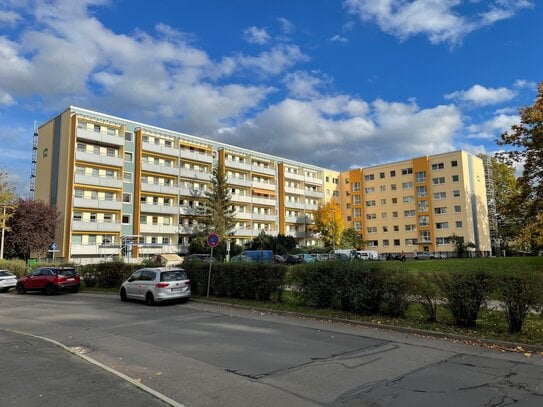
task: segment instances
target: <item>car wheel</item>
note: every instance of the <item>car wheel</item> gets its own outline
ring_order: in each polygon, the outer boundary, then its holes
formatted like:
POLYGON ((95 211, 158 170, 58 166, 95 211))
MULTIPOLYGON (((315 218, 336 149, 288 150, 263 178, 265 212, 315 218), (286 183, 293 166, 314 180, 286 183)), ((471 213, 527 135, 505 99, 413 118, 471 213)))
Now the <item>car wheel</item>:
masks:
POLYGON ((50 284, 46 286, 45 291, 44 291, 46 295, 50 296, 54 294, 55 294, 55 287, 51 284, 50 284))
POLYGON ((17 294, 26 294, 26 290, 21 282, 16 285, 16 290, 17 294))
POLYGON ((72 294, 73 293, 77 293, 79 291, 79 287, 75 287, 71 289, 72 294))
POLYGON ((151 306, 153 306, 155 303, 153 295, 151 292, 149 292, 146 294, 145 301, 146 305, 151 306))
POLYGON ((2 288, 0 292, 3 293, 7 292, 8 290, 9 292, 9 287, 7 288, 2 288))
POLYGON ((126 291, 123 287, 120 291, 120 297, 121 301, 126 302, 128 301, 128 297, 127 296, 126 291))

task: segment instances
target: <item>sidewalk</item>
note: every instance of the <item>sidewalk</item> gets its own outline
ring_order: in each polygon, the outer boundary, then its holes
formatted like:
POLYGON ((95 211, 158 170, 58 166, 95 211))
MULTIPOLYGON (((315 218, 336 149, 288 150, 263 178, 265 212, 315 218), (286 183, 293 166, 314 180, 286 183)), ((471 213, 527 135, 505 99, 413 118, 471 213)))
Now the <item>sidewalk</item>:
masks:
POLYGON ((72 406, 100 406, 133 407, 140 406, 163 407, 168 405, 132 384, 102 369, 48 341, 0 329, 0 364, 2 371, 0 378, 0 386, 2 390, 1 403, 3 407, 38 406, 72 406))

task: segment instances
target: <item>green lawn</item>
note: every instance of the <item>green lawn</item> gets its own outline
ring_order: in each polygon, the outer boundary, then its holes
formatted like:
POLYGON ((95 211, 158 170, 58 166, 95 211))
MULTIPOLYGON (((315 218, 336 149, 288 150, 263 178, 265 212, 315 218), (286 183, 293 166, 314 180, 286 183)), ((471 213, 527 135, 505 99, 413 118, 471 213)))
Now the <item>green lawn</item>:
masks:
POLYGON ((408 271, 447 271, 475 269, 497 270, 499 269, 503 270, 533 269, 539 269, 543 274, 543 256, 537 257, 505 257, 483 258, 456 258, 429 260, 408 260, 404 265, 408 271))

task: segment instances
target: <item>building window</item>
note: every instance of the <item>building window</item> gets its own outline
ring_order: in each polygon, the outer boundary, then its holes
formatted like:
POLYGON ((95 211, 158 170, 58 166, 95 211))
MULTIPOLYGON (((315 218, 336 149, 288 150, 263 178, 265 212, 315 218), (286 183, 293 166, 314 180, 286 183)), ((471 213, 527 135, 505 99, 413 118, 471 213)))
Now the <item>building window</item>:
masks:
POLYGON ((387 212, 382 212, 381 215, 381 219, 387 219, 388 215, 387 216, 387 212))
POLYGON ((426 172, 424 171, 419 171, 421 172, 416 172, 416 182, 419 183, 426 182, 426 172))
POLYGON ((124 155, 124 160, 127 162, 132 162, 133 160, 133 154, 129 152, 125 152, 124 155))
POLYGON ((368 234, 377 233, 377 227, 367 227, 367 232, 368 234))
POLYGON ((360 183, 358 182, 353 182, 352 185, 352 191, 355 192, 360 192, 360 183))
POLYGON ((123 193, 123 199, 122 197, 123 203, 131 203, 132 201, 132 194, 130 193, 123 193))
POLYGON ((405 231, 416 231, 416 225, 414 224, 407 224, 409 225, 405 225, 405 231))
POLYGON ((82 213, 80 212, 74 212, 73 215, 73 221, 82 221, 82 213))
POLYGON ((94 131, 95 132, 100 133, 101 130, 100 125, 94 125, 93 129, 94 131))
POLYGON ((399 225, 394 225, 393 227, 393 231, 395 232, 399 232, 399 225))
POLYGON ((427 212, 428 210, 428 201, 426 200, 422 200, 417 202, 417 208, 418 212, 427 212))
POLYGON ((416 193, 417 197, 426 197, 427 195, 427 190, 426 186, 417 186, 416 189, 416 193))
POLYGON ((393 198, 392 199, 392 204, 395 205, 397 204, 397 198, 395 197, 393 198))
POLYGON ((437 222, 436 225, 436 229, 440 230, 444 229, 448 229, 448 222, 437 222))
POLYGON ((447 207, 437 207, 435 208, 434 209, 434 213, 437 215, 442 215, 447 214, 447 207))
POLYGON ((393 211, 392 213, 392 217, 394 218, 398 218, 399 215, 397 211, 393 211))
POLYGON ((373 187, 367 187, 369 188, 365 188, 365 193, 367 194, 371 194, 375 192, 375 188, 373 187))
POLYGON ((414 184, 411 180, 410 182, 403 182, 402 185, 402 189, 406 190, 407 189, 413 189, 414 184))
POLYGON ((359 218, 361 215, 361 209, 359 208, 354 208, 353 211, 353 215, 355 218, 359 218))
POLYGON ((434 170, 439 170, 444 168, 444 163, 440 162, 442 163, 436 163, 431 165, 431 169, 434 170))
POLYGON ((430 225, 429 216, 423 215, 418 217, 418 225, 422 227, 430 225))
POLYGON ((366 174, 368 175, 364 175, 364 181, 370 181, 374 180, 374 174, 366 174))
POLYGON ((388 226, 384 226, 382 227, 383 233, 388 233, 388 226))
POLYGON ((123 176, 124 182, 128 182, 128 183, 132 182, 132 175, 134 175, 130 172, 124 172, 123 176))
POLYGON ((362 228, 362 226, 361 221, 355 221, 354 224, 354 228, 356 231, 360 231, 362 228))
POLYGON ((131 215, 127 214, 123 214, 122 217, 122 224, 130 224, 131 222, 131 215))
POLYGON ((459 198, 460 196, 460 190, 453 190, 453 197, 455 198, 459 198))
POLYGON ((408 211, 404 211, 404 216, 407 217, 415 217, 416 215, 415 210, 406 210, 408 211))
POLYGON ((415 201, 415 200, 414 196, 404 196, 403 199, 403 203, 408 203, 408 204, 416 202, 415 201))
POLYGON ((444 237, 437 237, 436 240, 437 245, 445 245, 449 244, 449 242, 448 238, 444 237))
POLYGON ((458 221, 454 222, 456 223, 456 228, 462 228, 463 226, 462 221, 458 221))
POLYGON ((455 213, 461 213, 461 206, 459 205, 455 205, 454 207, 455 213))
POLYGON ((408 246, 413 246, 417 244, 416 239, 411 238, 407 238, 406 240, 405 238, 405 245, 408 246))
POLYGON ((360 205, 361 201, 361 199, 360 195, 353 195, 353 201, 353 205, 360 205))
POLYGON ((134 141, 133 140, 133 133, 129 132, 125 132, 125 141, 130 142, 134 141))
POLYGON ((445 182, 445 177, 435 177, 437 178, 432 178, 432 184, 435 185, 444 184, 445 182))
POLYGON ((376 206, 376 201, 374 200, 369 200, 367 201, 366 202, 366 206, 371 207, 376 206))
POLYGON ((446 192, 435 192, 437 193, 433 193, 433 199, 436 200, 442 200, 446 199, 446 192))
POLYGON ((400 246, 400 239, 394 239, 394 246, 400 246))
POLYGON ((390 240, 386 239, 382 241, 383 243, 383 247, 389 247, 389 241, 390 240))
POLYGON ((396 172, 395 170, 391 170, 390 173, 390 177, 394 177, 396 176, 396 172))
POLYGON ((376 218, 376 214, 374 213, 370 213, 366 214, 366 219, 369 220, 375 220, 376 218))
POLYGON ((402 171, 402 175, 408 175, 413 174, 413 169, 411 168, 405 168, 400 171, 402 171))
POLYGON ((386 199, 382 198, 380 202, 381 202, 381 206, 386 206, 386 199))
POLYGON ((452 178, 452 182, 454 183, 458 183, 459 181, 459 176, 457 175, 453 175, 452 178))
POLYGON ((380 174, 379 174, 381 179, 385 178, 385 172, 380 172, 380 174))
POLYGON ((451 166, 453 167, 457 167, 458 165, 458 164, 457 160, 452 160, 451 162, 451 166))

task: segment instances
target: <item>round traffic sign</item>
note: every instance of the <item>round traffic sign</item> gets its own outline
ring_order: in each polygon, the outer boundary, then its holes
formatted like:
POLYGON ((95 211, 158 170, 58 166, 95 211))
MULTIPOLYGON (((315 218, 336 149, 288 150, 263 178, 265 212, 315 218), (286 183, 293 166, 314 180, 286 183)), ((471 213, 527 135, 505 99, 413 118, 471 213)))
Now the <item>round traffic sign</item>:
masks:
POLYGON ((207 244, 211 247, 217 247, 219 243, 219 239, 220 240, 218 235, 214 233, 210 233, 207 238, 207 244))

